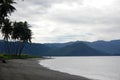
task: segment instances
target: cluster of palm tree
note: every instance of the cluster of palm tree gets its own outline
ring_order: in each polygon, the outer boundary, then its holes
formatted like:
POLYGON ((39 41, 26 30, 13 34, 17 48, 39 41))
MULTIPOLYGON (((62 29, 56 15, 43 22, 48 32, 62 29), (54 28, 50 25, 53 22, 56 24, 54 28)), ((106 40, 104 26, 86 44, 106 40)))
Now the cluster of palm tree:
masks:
POLYGON ((32 33, 30 29, 28 28, 30 27, 28 23, 26 21, 24 22, 14 22, 13 26, 12 35, 11 33, 11 38, 16 41, 20 41, 20 44, 18 49, 16 53, 17 54, 20 56, 24 47, 27 42, 29 42, 31 43, 32 36, 31 38, 32 34, 32 33))
MULTIPOLYGON (((30 29, 28 28, 30 27, 28 23, 25 21, 26 22, 19 21, 21 22, 15 22, 17 21, 14 22, 10 21, 9 17, 11 14, 12 13, 16 10, 14 6, 13 5, 13 4, 17 3, 13 1, 15 0, 0 0, 0 26, 1 32, 3 36, 3 38, 6 43, 6 44, 10 42, 9 41, 13 40, 16 41, 20 41, 21 45, 20 43, 19 48, 16 54, 21 55, 21 53, 23 49, 25 43, 27 42, 31 42, 31 38, 32 34, 30 29)), ((7 45, 6 48, 6 53, 9 53, 9 48, 8 46, 10 45, 7 45)))

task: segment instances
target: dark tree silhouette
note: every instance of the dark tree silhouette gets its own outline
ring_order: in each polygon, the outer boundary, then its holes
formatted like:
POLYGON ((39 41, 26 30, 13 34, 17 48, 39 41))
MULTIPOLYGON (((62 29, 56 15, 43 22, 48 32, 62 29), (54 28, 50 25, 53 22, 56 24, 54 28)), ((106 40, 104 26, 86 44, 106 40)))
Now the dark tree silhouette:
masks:
POLYGON ((12 24, 8 17, 10 16, 8 15, 12 15, 10 14, 16 10, 14 6, 12 5, 15 3, 14 0, 0 0, 0 26, 1 32, 5 41, 5 45, 6 43, 5 48, 8 54, 9 52, 9 48, 8 41, 10 37, 12 29, 11 23, 12 24))
POLYGON ((4 40, 8 41, 9 38, 10 40, 10 36, 12 32, 12 23, 9 19, 5 19, 3 23, 4 25, 5 26, 1 28, 1 31, 3 35, 4 39, 4 40))
POLYGON ((4 27, 4 24, 3 23, 6 18, 10 15, 12 15, 10 14, 16 10, 14 6, 12 5, 15 3, 14 0, 0 0, 0 22, 1 26, 0 27, 4 27))
POLYGON ((1 28, 1 30, 3 37, 5 41, 5 45, 4 49, 5 47, 5 52, 8 53, 10 53, 10 47, 8 46, 10 46, 8 41, 10 38, 10 36, 12 32, 12 22, 8 19, 6 18, 3 23, 4 25, 5 26, 1 28))
POLYGON ((3 36, 4 41, 7 43, 6 46, 6 50, 8 50, 7 54, 8 52, 9 54, 9 44, 8 44, 10 39, 14 39, 16 41, 20 41, 20 45, 18 50, 17 53, 17 54, 21 55, 23 49, 25 44, 26 43, 30 42, 31 44, 31 39, 32 33, 30 29, 28 28, 30 27, 28 23, 26 21, 24 22, 14 22, 14 23, 10 21, 9 17, 11 14, 12 13, 16 10, 14 6, 13 5, 13 4, 17 3, 13 1, 15 0, 0 0, 0 26, 1 32, 3 36))
POLYGON ((24 22, 16 22, 15 21, 12 35, 12 39, 20 41, 19 50, 18 48, 17 54, 20 56, 25 45, 25 43, 31 42, 29 43, 31 43, 32 36, 31 38, 32 34, 32 33, 30 29, 28 28, 30 27, 28 23, 26 21, 24 22))
POLYGON ((9 13, 11 16, 11 13, 15 11, 16 10, 14 6, 11 5, 15 3, 14 0, 0 0, 0 7, 1 13, 0 11, 0 16, 7 17, 9 13))

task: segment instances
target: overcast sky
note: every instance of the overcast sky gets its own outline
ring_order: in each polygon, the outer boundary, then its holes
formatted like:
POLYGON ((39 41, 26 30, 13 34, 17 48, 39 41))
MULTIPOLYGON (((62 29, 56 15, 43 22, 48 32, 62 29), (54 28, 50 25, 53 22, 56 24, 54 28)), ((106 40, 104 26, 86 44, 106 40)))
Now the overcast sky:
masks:
POLYGON ((120 0, 25 0, 23 1, 19 0, 16 5, 15 4, 17 10, 16 12, 12 14, 11 18, 12 20, 23 21, 28 21, 29 23, 32 27, 31 28, 33 32, 33 37, 32 41, 34 42, 41 43, 62 42, 74 41, 78 40, 83 41, 88 41, 105 40, 109 40, 120 39, 120 0))

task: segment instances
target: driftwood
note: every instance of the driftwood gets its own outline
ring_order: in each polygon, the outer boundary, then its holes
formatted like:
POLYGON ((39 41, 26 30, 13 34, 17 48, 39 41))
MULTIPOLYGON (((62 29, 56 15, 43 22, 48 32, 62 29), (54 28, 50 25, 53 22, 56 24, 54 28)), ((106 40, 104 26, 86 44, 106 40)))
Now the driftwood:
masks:
POLYGON ((0 61, 1 59, 2 63, 7 63, 6 60, 1 58, 0 61))

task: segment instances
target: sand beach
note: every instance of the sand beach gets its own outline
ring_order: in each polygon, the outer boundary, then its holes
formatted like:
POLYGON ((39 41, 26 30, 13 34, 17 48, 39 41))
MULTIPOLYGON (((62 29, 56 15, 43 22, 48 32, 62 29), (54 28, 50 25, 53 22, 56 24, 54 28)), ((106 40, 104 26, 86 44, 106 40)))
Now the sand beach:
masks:
POLYGON ((65 73, 60 72, 51 70, 44 67, 38 64, 39 62, 37 61, 42 60, 44 60, 39 58, 35 59, 21 59, 7 60, 7 63, 4 63, 0 62, 0 80, 90 80, 90 79, 78 76, 72 75, 65 73))

